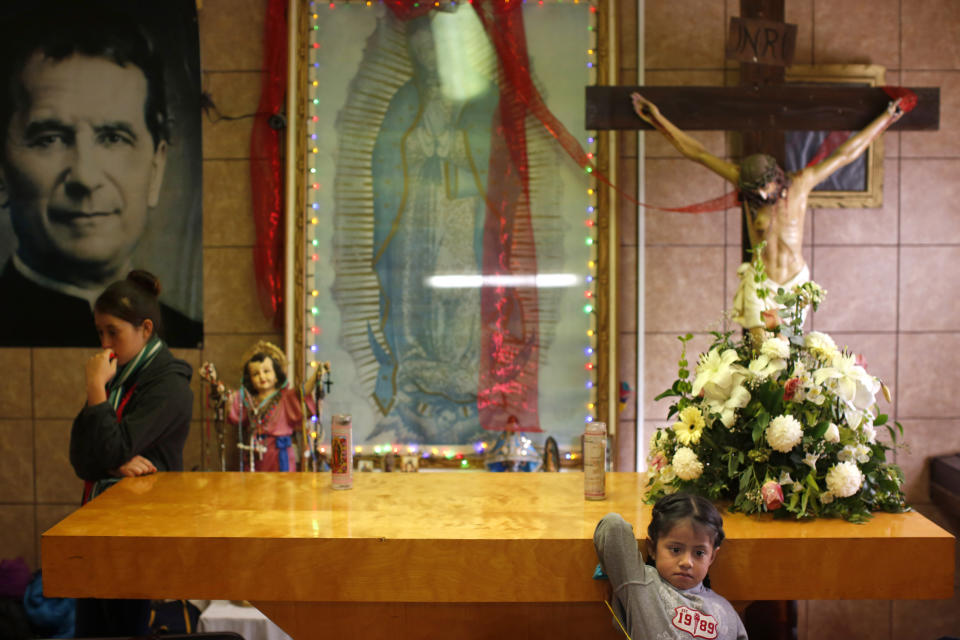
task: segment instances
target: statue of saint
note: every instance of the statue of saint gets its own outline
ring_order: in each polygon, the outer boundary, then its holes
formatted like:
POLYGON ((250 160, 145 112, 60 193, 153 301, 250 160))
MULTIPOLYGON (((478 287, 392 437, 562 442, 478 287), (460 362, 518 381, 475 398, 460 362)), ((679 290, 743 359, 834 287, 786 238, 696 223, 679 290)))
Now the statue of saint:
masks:
POLYGON ((738 188, 752 247, 765 242, 761 255, 773 290, 779 287, 789 288, 809 280, 809 269, 801 254, 804 223, 809 195, 816 185, 860 156, 879 135, 903 115, 902 98, 891 101, 886 109, 864 129, 848 139, 823 160, 795 172, 785 173, 773 157, 763 154, 748 155, 738 164, 726 161, 709 153, 702 144, 678 128, 662 115, 655 105, 638 93, 632 93, 633 107, 638 116, 661 132, 674 147, 686 157, 703 165, 738 188))

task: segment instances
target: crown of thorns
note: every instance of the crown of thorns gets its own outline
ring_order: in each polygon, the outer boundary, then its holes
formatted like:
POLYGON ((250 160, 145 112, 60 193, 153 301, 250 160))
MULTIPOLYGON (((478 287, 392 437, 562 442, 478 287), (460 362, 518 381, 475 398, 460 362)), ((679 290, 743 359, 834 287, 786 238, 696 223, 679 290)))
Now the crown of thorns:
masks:
POLYGON ((742 191, 747 191, 759 189, 783 175, 782 171, 773 157, 765 154, 754 154, 743 159, 740 170, 739 186, 742 191))

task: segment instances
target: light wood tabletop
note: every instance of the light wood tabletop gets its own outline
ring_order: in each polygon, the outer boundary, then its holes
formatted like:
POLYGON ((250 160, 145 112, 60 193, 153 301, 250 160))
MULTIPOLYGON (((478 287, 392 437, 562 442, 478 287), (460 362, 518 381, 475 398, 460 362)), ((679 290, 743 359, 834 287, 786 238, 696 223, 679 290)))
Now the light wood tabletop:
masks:
MULTIPOLYGON (((329 473, 165 473, 124 480, 44 533, 41 541, 45 591, 49 596, 231 599, 256 601, 272 617, 281 617, 285 603, 444 604, 454 605, 540 603, 548 605, 603 602, 608 586, 591 578, 597 562, 591 539, 595 525, 606 512, 620 512, 643 538, 651 508, 642 502, 645 480, 642 473, 608 473, 606 501, 584 501, 582 473, 355 473, 353 490, 333 491, 329 473)), ((954 579, 954 537, 918 513, 878 514, 868 523, 859 525, 829 518, 802 522, 724 513, 726 540, 710 573, 714 589, 730 600, 841 599, 924 599, 952 597, 954 579)))

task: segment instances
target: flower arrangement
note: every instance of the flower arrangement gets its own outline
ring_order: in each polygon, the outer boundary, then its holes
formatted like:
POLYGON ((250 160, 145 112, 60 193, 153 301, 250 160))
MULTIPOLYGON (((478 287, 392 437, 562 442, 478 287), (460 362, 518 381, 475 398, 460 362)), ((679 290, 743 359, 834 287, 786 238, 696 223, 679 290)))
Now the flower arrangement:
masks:
POLYGON ((879 379, 867 373, 858 357, 838 347, 827 333, 803 333, 802 327, 808 306, 816 310, 827 293, 811 280, 784 291, 771 292, 758 249, 752 262, 740 265, 740 282, 731 316, 744 330, 736 340, 731 332, 713 332, 714 343, 697 361, 692 382, 685 350, 691 335, 683 336, 678 379, 656 399, 674 397, 667 419, 676 419, 671 426, 658 429, 653 435, 648 460, 648 503, 679 490, 698 493, 714 500, 731 501, 731 510, 746 513, 771 512, 778 517, 842 517, 853 522, 865 522, 874 511, 900 512, 908 509, 901 487, 904 477, 899 467, 886 461, 886 454, 904 431, 899 423, 889 424, 887 416, 878 412, 875 397, 880 391, 889 403, 889 390, 879 379), (891 444, 877 441, 877 427, 888 428, 891 444))

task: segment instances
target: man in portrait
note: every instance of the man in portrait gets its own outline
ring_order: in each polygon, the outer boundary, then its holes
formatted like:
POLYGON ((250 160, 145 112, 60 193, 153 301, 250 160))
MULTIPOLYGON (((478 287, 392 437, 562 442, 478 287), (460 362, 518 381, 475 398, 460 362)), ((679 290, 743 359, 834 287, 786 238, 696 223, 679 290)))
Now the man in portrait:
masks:
MULTIPOLYGON (((25 12, 4 19, 0 56, 0 208, 8 213, 16 248, 0 271, 0 346, 98 346, 91 310, 93 302, 108 284, 124 278, 131 268, 157 269, 157 265, 137 263, 134 258, 164 184, 171 133, 162 61, 148 33, 136 20, 120 11, 105 11, 100 3, 56 4, 56 10, 25 12)), ((197 347, 202 340, 202 324, 170 306, 161 304, 167 342, 174 347, 197 347)))

